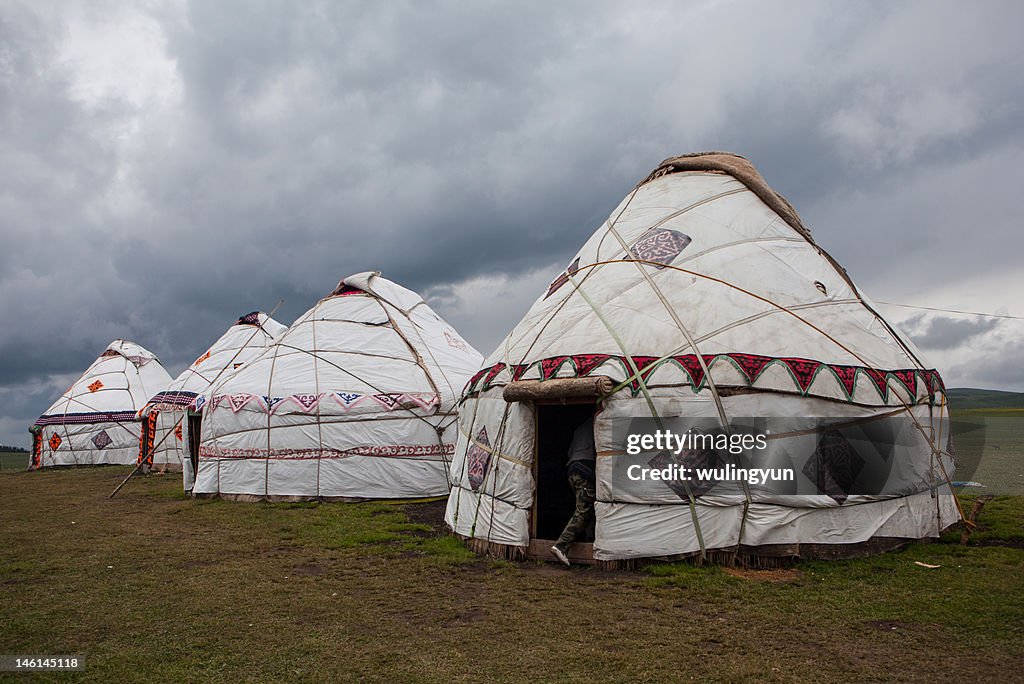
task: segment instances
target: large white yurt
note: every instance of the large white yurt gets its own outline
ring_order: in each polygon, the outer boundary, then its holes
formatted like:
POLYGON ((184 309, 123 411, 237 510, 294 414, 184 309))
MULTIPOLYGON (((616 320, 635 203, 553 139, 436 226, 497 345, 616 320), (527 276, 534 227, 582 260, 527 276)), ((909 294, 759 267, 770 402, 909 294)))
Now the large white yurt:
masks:
POLYGON ((420 296, 370 271, 345 278, 332 293, 317 303, 255 359, 209 389, 203 420, 194 494, 270 500, 425 498, 448 494, 447 473, 455 441, 456 401, 464 384, 482 362, 482 356, 428 306, 420 296))
POLYGON ((256 356, 286 330, 285 326, 261 312, 252 312, 241 317, 212 345, 162 391, 156 394, 143 409, 143 435, 139 458, 158 471, 184 471, 185 488, 190 490, 193 479, 194 468, 191 460, 195 455, 190 447, 190 439, 198 443, 198 428, 202 413, 196 410, 195 401, 211 384, 241 367, 256 356))
POLYGON ((857 555, 888 549, 912 539, 931 537, 958 520, 958 506, 948 485, 952 470, 943 384, 912 343, 881 316, 846 273, 815 241, 788 202, 771 190, 747 159, 723 152, 670 157, 634 188, 576 254, 473 377, 463 393, 445 522, 482 552, 545 557, 575 506, 566 482, 565 453, 575 427, 593 416, 596 447, 596 494, 593 544, 577 543, 570 554, 580 559, 615 562, 645 557, 723 560, 857 555), (631 454, 628 441, 643 431, 688 423, 729 436, 745 421, 783 428, 763 432, 762 464, 786 465, 791 480, 768 486, 727 470, 731 456, 719 447, 631 454), (704 482, 669 466, 722 465, 704 482), (652 469, 660 471, 649 480, 637 480, 652 469))
POLYGON ((72 385, 32 426, 33 448, 30 464, 31 469, 53 466, 115 464, 135 464, 139 453, 141 429, 138 412, 154 394, 165 388, 172 379, 154 354, 133 342, 116 339, 72 385))

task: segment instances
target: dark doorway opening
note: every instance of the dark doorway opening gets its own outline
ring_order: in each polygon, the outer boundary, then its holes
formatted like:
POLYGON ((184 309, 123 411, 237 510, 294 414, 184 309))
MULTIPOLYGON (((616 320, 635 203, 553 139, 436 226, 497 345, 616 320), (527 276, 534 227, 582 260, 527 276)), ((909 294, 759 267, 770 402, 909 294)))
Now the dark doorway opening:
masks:
POLYGON ((533 538, 553 540, 558 538, 575 509, 575 495, 567 481, 567 457, 574 430, 584 421, 595 414, 596 404, 592 402, 537 404, 537 455, 535 461, 536 493, 533 523, 533 538))
POLYGON ((144 465, 146 473, 153 466, 153 462, 155 443, 155 436, 159 411, 154 410, 141 419, 141 430, 138 463, 144 465))
POLYGON ((192 477, 195 478, 198 472, 198 461, 201 432, 201 424, 202 418, 201 414, 193 416, 190 412, 187 417, 188 425, 187 456, 192 464, 192 477))

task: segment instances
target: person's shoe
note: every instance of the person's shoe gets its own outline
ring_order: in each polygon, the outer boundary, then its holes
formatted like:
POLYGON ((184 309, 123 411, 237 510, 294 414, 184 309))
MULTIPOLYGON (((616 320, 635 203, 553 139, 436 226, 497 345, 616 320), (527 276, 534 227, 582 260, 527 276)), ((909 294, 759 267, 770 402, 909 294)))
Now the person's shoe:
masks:
POLYGON ((562 563, 567 567, 572 567, 569 560, 564 552, 556 546, 552 546, 550 550, 553 555, 562 563))

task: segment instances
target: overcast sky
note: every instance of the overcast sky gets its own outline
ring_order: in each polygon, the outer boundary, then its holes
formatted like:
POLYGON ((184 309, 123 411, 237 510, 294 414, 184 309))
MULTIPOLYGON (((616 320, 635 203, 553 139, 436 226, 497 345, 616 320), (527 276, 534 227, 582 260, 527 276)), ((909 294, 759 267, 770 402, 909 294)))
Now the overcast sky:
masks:
MULTIPOLYGON (((29 445, 27 427, 115 337, 131 339, 154 351, 175 376, 242 314, 284 302, 274 316, 287 325, 350 273, 372 269, 420 293, 486 355, 624 195, 665 157, 692 151, 726 149, 748 157, 871 298, 887 302, 1024 315, 1021 213, 1024 120, 1024 4, 1017 2, 559 2, 555 3, 413 2, 24 2, 0 1, 0 443, 29 445)), ((883 308, 926 352, 950 385, 1024 390, 1024 322, 883 308)))

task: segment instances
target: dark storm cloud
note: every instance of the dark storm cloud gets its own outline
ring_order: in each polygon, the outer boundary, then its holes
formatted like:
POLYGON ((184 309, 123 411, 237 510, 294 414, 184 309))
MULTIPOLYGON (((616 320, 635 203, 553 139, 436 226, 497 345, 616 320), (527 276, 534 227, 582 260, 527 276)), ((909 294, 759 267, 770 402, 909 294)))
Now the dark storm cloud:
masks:
POLYGON ((963 345, 972 339, 996 328, 1000 323, 1000 319, 986 318, 955 318, 936 315, 927 317, 919 316, 904 324, 906 329, 914 331, 914 339, 917 345, 924 349, 941 350, 949 350, 963 345))
MULTIPOLYGON (((288 324, 349 273, 373 269, 425 294, 486 354, 629 189, 664 157, 693 150, 728 149, 747 155, 777 190, 793 201, 816 236, 873 295, 917 292, 929 282, 1002 271, 1017 273, 1015 257, 1024 246, 1015 205, 1024 145, 1020 126, 1024 68, 1016 27, 1024 23, 1024 8, 1013 2, 969 7, 953 3, 689 3, 310 3, 224 2, 66 5, 6 4, 0 9, 0 372, 4 391, 25 401, 0 424, 0 442, 18 440, 13 420, 35 415, 114 338, 131 338, 158 354, 173 374, 193 359, 240 314, 284 302, 274 317, 288 324)), ((999 332, 978 330, 975 341, 999 332)))

